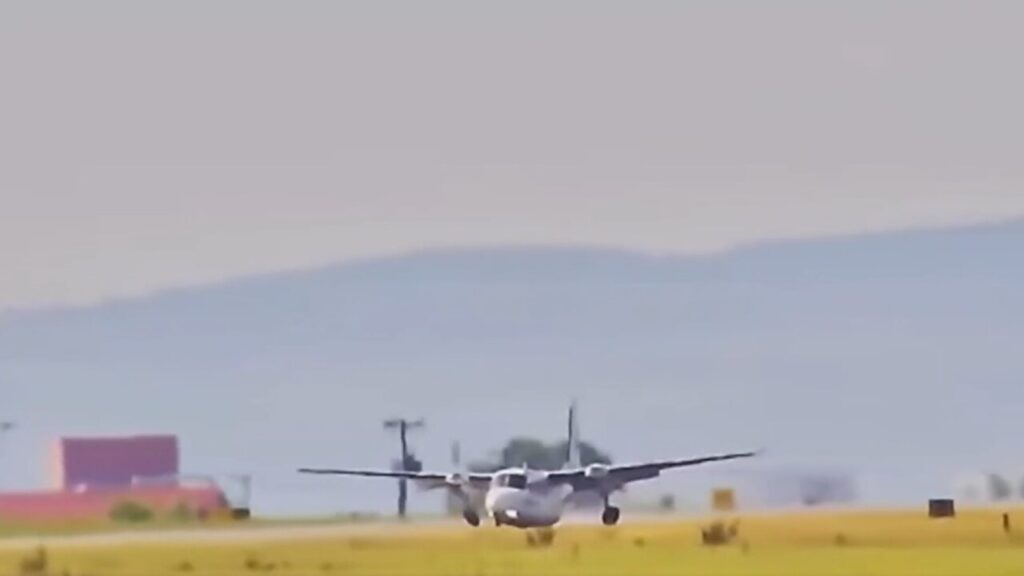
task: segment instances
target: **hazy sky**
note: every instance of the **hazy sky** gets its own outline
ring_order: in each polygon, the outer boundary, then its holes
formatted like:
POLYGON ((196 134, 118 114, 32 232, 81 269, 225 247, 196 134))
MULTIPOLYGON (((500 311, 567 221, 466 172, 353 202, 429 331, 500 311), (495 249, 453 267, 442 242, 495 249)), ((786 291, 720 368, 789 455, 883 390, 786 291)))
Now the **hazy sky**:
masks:
POLYGON ((463 2, 246 2, 1 3, 0 12, 0 308, 78 303, 237 276, 425 247, 506 243, 579 243, 623 246, 662 252, 713 250, 755 240, 982 221, 1024 215, 1024 77, 1020 73, 1024 3, 948 2, 463 2))

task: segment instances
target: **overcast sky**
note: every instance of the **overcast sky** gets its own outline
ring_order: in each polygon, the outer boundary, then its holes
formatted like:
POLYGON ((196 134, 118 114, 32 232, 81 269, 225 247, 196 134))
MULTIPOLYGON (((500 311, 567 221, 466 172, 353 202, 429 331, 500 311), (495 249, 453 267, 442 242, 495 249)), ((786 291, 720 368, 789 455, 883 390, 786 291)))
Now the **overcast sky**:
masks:
POLYGON ((0 25, 0 309, 86 302, 238 276, 428 247, 520 243, 586 243, 668 252, 717 250, 751 241, 984 221, 1024 216, 1024 76, 1020 75, 1024 2, 551 2, 265 3, 247 2, 1 3, 0 25))

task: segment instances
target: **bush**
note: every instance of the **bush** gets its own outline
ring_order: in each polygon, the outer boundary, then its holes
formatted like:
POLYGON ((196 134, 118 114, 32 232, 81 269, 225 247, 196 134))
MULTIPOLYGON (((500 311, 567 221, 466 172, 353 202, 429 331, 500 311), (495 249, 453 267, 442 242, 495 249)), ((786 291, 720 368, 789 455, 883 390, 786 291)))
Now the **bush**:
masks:
POLYGON ((528 531, 526 537, 528 546, 533 547, 548 547, 552 545, 554 541, 556 533, 553 528, 540 528, 534 532, 528 531))
POLYGON ((48 572, 49 562, 47 548, 40 547, 34 551, 31 555, 22 558, 19 564, 19 573, 23 576, 29 576, 44 575, 48 572))
MULTIPOLYGON (((243 566, 246 571, 253 572, 274 572, 279 566, 275 563, 262 560, 259 556, 253 553, 249 553, 245 558, 243 562, 243 566)), ((290 567, 290 565, 286 562, 283 567, 290 567)))
POLYGON ((253 554, 248 554, 245 558, 243 562, 243 566, 245 570, 250 571, 261 571, 263 566, 263 562, 257 555, 253 554))
POLYGON ((168 519, 174 522, 186 523, 195 519, 196 515, 185 503, 179 503, 168 512, 168 519))
POLYGON ((132 501, 125 501, 117 504, 112 507, 109 514, 111 520, 121 523, 144 523, 153 519, 154 515, 153 511, 145 505, 132 501))
POLYGON ((713 546, 729 544, 738 536, 739 530, 738 523, 734 521, 731 525, 727 525, 723 522, 717 521, 710 525, 701 529, 702 535, 702 541, 704 545, 713 546))

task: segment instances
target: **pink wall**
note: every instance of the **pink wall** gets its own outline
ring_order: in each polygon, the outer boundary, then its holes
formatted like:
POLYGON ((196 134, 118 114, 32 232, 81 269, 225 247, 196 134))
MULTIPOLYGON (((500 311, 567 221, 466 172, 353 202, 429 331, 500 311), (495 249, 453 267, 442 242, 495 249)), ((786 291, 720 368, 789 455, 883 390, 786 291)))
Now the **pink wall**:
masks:
POLYGON ((108 517, 112 508, 120 502, 131 501, 146 505, 158 514, 167 512, 179 505, 184 505, 194 512, 207 514, 226 509, 228 505, 222 493, 215 487, 191 488, 161 487, 86 491, 81 493, 69 492, 33 492, 0 494, 0 520, 17 520, 30 521, 102 519, 108 517))
POLYGON ((131 485, 133 478, 173 477, 179 475, 179 451, 177 437, 166 435, 102 438, 63 438, 58 440, 56 453, 55 488, 59 490, 74 490, 79 487, 100 488, 127 487, 131 485))

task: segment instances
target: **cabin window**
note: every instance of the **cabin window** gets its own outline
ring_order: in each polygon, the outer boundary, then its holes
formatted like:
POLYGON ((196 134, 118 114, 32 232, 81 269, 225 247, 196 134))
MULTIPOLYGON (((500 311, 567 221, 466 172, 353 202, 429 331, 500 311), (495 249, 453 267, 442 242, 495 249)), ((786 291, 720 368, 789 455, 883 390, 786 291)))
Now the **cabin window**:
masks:
POLYGON ((506 473, 508 472, 496 475, 493 481, 493 485, 497 487, 505 487, 517 489, 525 489, 528 483, 526 475, 521 473, 506 473))

